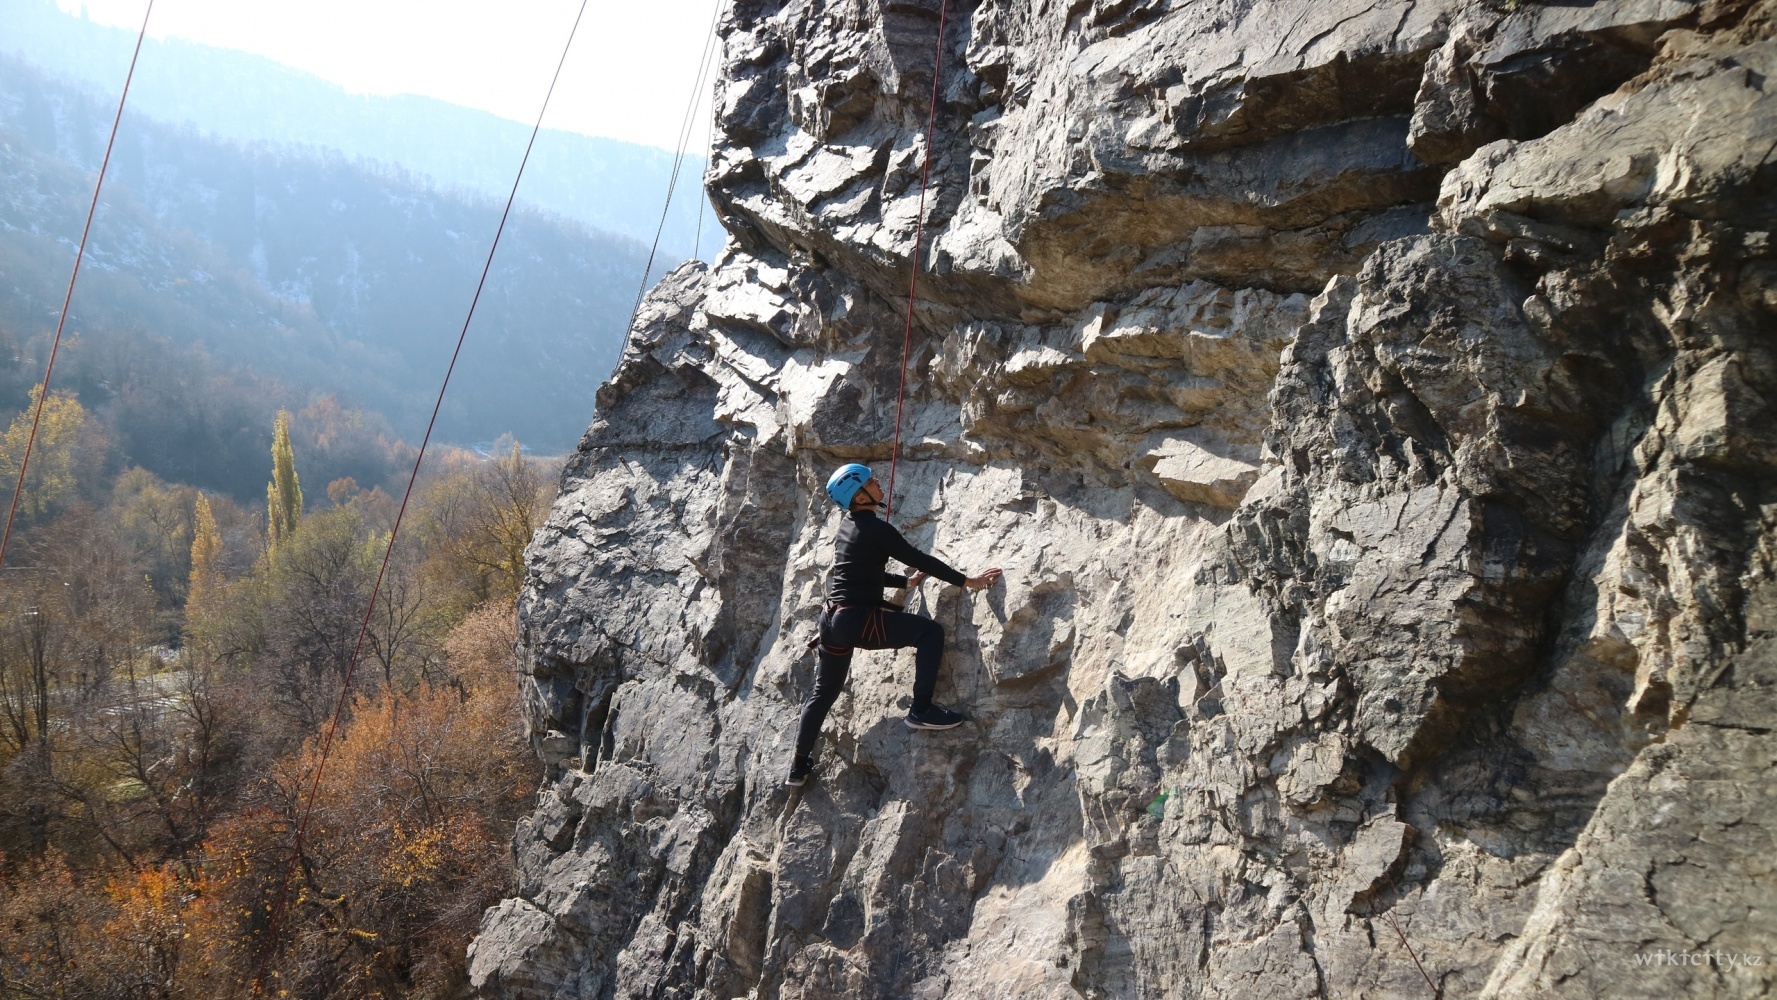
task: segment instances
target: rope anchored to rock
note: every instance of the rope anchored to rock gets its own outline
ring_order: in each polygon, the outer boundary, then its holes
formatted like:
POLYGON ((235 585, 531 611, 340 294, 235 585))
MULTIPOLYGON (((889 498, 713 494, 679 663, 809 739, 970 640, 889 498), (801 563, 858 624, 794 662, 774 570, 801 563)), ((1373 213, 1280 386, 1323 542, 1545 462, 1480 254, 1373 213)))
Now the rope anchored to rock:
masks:
POLYGON ((900 372, 887 497, 889 518, 899 509, 896 499, 895 483, 900 449, 902 424, 916 300, 927 196, 943 68, 944 42, 947 26, 948 0, 941 0, 939 25, 935 47, 933 81, 921 176, 919 207, 916 217, 915 237, 910 262, 910 278, 903 348, 900 364, 900 372))

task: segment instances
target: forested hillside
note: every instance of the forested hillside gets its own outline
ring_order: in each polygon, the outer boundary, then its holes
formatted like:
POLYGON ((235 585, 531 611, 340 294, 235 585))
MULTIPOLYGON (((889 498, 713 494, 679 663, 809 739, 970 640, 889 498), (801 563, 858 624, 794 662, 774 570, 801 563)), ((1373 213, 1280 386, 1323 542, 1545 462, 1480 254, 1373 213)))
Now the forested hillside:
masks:
MULTIPOLYGON (((500 213, 493 202, 441 194, 397 173, 318 154, 236 146, 126 113, 81 284, 70 313, 71 328, 107 345, 91 378, 142 390, 154 380, 140 368, 118 367, 130 355, 180 353, 198 344, 224 370, 282 384, 292 406, 332 391, 349 407, 383 413, 398 434, 418 439, 500 213)), ((446 440, 472 442, 510 433, 541 449, 561 451, 578 439, 595 388, 612 364, 647 251, 641 244, 531 212, 514 213, 441 418, 439 432, 446 440)), ((21 403, 20 389, 40 376, 42 351, 53 325, 110 120, 107 103, 14 60, 0 58, 0 336, 18 346, 0 364, 19 356, 0 413, 21 403)), ((205 478, 201 455, 191 481, 232 490, 241 485, 205 478)), ((176 365, 201 373, 203 362, 176 365)))
MULTIPOLYGON (((349 158, 403 165, 439 187, 488 197, 503 196, 522 153, 528 127, 490 114, 414 95, 379 97, 350 94, 335 84, 255 55, 178 40, 149 38, 144 45, 140 72, 132 87, 131 106, 150 118, 184 124, 224 140, 331 149, 349 158)), ((520 202, 611 233, 649 241, 655 233, 673 155, 670 151, 546 128, 539 137, 520 202)), ((26 58, 34 65, 110 96, 121 86, 136 34, 62 13, 51 0, 0 0, 0 54, 26 58)), ((662 234, 662 248, 676 261, 692 255, 703 204, 695 182, 705 170, 702 155, 691 155, 684 173, 693 183, 682 184, 662 234)), ((705 218, 703 248, 706 259, 720 244, 721 228, 705 218)))
MULTIPOLYGON (((254 461, 264 502, 245 504, 121 464, 109 426, 66 393, 48 399, 0 592, 0 996, 109 997, 242 997, 262 971, 275 996, 438 997, 462 995, 464 945, 480 913, 508 884, 506 833, 535 786, 537 767, 522 747, 510 661, 521 554, 552 493, 556 470, 509 445, 492 460, 446 447, 429 463, 384 576, 381 571, 398 504, 383 488, 301 476, 297 467, 317 468, 282 412, 264 429, 274 443, 254 461), (296 866, 292 846, 345 683, 352 687, 296 866)), ((11 485, 32 420, 22 412, 0 434, 0 479, 11 485)))
MULTIPOLYGON (((466 944, 482 911, 510 888, 509 830, 531 801, 541 769, 525 748, 512 661, 524 550, 553 496, 561 454, 577 439, 619 349, 649 249, 628 233, 651 231, 669 155, 556 134, 543 142, 580 150, 580 174, 543 187, 578 219, 610 217, 617 235, 521 203, 509 221, 410 504, 402 493, 504 205, 485 190, 517 164, 523 128, 432 101, 347 101, 335 88, 248 57, 189 46, 150 75, 122 121, 50 388, 43 374, 115 107, 116 91, 71 79, 117 55, 117 36, 31 0, 0 0, 0 511, 8 507, 28 446, 32 457, 0 576, 0 997, 202 997, 245 996, 262 977, 268 995, 317 997, 462 997, 466 944), (218 129, 217 111, 250 117, 277 95, 289 100, 290 119, 218 129), (212 121, 167 123, 152 112, 201 106, 212 121), (422 174, 365 157, 416 151, 422 174)), ((672 267, 692 247, 668 241, 656 269, 672 267)), ((680 210, 668 227, 685 238, 697 220, 680 210)))

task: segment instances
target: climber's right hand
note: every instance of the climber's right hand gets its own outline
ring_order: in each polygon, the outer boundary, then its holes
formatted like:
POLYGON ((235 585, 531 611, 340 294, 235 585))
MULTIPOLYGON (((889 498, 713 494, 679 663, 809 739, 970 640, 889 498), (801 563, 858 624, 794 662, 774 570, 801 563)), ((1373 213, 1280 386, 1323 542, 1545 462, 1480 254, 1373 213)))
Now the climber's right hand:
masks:
POLYGON ((967 578, 964 585, 971 590, 982 590, 993 586, 1003 575, 1002 570, 998 568, 992 568, 977 576, 967 578))

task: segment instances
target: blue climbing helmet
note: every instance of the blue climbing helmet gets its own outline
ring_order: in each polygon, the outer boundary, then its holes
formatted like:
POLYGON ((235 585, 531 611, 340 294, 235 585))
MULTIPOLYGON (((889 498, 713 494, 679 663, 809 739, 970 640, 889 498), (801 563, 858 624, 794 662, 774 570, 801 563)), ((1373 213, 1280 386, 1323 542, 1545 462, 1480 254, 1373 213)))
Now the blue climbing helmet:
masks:
POLYGON ((858 492, 873 476, 872 469, 861 464, 852 463, 843 466, 833 473, 826 485, 826 493, 841 509, 847 509, 858 492))

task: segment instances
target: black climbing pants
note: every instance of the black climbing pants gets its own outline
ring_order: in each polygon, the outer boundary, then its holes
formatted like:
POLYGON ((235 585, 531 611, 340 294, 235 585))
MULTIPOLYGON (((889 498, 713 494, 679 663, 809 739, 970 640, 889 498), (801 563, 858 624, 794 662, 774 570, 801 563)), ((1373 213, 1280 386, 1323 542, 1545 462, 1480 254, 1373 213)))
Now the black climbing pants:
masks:
POLYGON ((821 616, 816 685, 802 712, 796 746, 797 756, 811 755, 825 719, 848 678, 853 648, 880 649, 915 647, 916 655, 913 707, 920 710, 930 706, 944 649, 944 629, 937 621, 917 615, 880 608, 830 608, 821 616))

